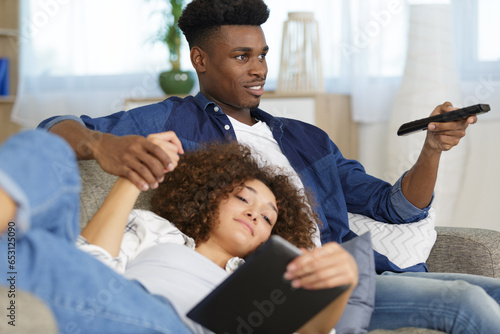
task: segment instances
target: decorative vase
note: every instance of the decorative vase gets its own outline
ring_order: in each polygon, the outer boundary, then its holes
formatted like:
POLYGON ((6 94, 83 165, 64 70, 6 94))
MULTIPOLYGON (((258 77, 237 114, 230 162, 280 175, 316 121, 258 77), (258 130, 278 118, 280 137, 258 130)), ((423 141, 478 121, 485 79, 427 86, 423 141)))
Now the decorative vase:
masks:
POLYGON ((189 94, 193 87, 195 81, 195 77, 192 71, 184 71, 175 69, 171 69, 173 70, 161 72, 159 76, 159 82, 160 86, 164 92, 168 95, 185 95, 189 94))
MULTIPOLYGON (((448 101, 452 102, 455 107, 459 107, 462 99, 458 73, 455 65, 451 16, 451 5, 445 4, 419 4, 410 6, 410 20, 407 58, 401 86, 395 98, 391 119, 389 124, 388 161, 386 180, 393 182, 405 171, 412 167, 419 155, 425 139, 425 132, 399 137, 395 135, 399 126, 404 123, 429 116, 433 109, 438 105, 448 101)), ((467 154, 467 137, 461 140, 459 145, 442 154, 435 190, 435 197, 433 205, 436 211, 436 225, 452 226, 456 202, 461 188, 467 154)))
POLYGON ((324 85, 321 64, 321 55, 319 41, 318 23, 314 18, 314 13, 310 12, 289 12, 288 19, 284 24, 280 66, 278 82, 276 91, 282 93, 311 93, 324 92, 324 85))

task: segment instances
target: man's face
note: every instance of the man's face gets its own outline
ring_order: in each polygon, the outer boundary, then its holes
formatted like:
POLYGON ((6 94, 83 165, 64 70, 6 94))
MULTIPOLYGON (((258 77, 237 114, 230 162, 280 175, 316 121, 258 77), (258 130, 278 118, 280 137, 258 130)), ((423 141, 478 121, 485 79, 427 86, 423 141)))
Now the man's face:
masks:
POLYGON ((268 49, 262 29, 258 26, 231 26, 227 25, 221 27, 220 31, 216 33, 207 52, 208 57, 206 64, 201 90, 207 97, 220 105, 225 113, 230 115, 245 109, 254 109, 259 105, 261 96, 264 91, 264 86, 267 73, 266 56, 268 49))

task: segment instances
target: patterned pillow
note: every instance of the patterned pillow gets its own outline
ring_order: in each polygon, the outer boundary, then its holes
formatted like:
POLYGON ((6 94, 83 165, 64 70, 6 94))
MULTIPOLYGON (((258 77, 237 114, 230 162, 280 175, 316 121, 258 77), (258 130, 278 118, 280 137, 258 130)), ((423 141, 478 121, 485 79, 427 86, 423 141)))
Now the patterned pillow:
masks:
POLYGON ((389 260, 401 268, 406 268, 421 263, 425 263, 436 240, 437 236, 435 229, 435 211, 431 209, 428 216, 424 219, 417 222, 405 224, 392 224, 380 222, 368 217, 358 214, 348 213, 349 222, 352 231, 359 235, 370 231, 372 239, 373 249, 382 254, 388 257, 389 260))

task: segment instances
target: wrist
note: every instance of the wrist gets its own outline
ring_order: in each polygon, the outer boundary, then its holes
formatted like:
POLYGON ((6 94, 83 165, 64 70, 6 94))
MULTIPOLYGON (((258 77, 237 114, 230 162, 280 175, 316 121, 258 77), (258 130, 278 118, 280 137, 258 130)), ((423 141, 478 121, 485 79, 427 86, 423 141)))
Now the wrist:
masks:
POLYGON ((98 160, 100 153, 100 149, 102 144, 106 137, 111 136, 108 134, 91 130, 90 129, 85 137, 86 139, 82 141, 81 145, 77 146, 77 151, 81 159, 89 159, 98 160))

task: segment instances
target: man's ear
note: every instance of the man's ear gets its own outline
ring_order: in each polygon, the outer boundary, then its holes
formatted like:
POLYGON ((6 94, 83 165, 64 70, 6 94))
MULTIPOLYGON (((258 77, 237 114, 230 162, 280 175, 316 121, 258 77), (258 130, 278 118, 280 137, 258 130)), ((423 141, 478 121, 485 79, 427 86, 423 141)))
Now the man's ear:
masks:
POLYGON ((191 49, 190 56, 192 64, 197 73, 204 73, 206 70, 206 63, 208 60, 208 54, 205 52, 199 47, 196 46, 191 49))

